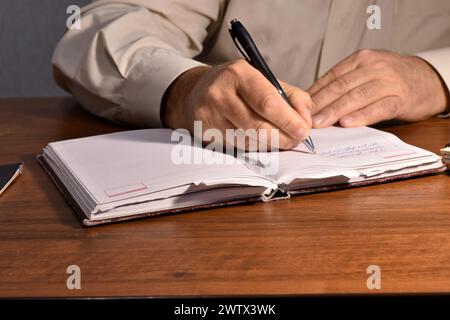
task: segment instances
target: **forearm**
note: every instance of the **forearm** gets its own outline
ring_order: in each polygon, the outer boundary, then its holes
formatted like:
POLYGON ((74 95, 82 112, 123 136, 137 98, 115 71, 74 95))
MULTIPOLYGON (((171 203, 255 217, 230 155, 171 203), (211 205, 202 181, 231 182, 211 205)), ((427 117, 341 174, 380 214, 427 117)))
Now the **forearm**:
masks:
MULTIPOLYGON (((196 29, 180 30, 175 22, 171 23, 168 17, 163 18, 153 10, 166 10, 169 17, 172 8, 165 8, 163 3, 160 8, 149 8, 120 4, 114 4, 110 1, 99 1, 108 4, 99 5, 95 2, 82 11, 82 30, 69 30, 58 44, 53 57, 53 65, 58 83, 73 94, 85 108, 96 114, 114 121, 140 126, 161 126, 160 107, 163 95, 173 80, 185 71, 202 64, 191 58, 202 50, 201 44, 209 22, 216 17, 199 16, 196 29)), ((144 1, 152 5, 151 1, 144 1)))
POLYGON ((193 112, 184 112, 189 103, 186 103, 186 99, 188 99, 189 93, 193 90, 199 79, 210 67, 208 66, 200 66, 189 69, 183 73, 175 80, 172 83, 166 91, 161 104, 161 119, 164 126, 174 128, 182 128, 193 129, 191 127, 195 119, 193 112), (188 117, 182 117, 181 115, 191 115, 188 117))

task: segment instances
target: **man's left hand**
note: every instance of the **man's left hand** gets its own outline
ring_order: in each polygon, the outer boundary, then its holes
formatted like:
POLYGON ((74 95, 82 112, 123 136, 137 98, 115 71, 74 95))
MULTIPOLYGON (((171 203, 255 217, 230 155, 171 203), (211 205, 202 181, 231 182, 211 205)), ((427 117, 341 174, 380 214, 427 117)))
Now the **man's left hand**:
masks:
POLYGON ((369 50, 365 49, 357 52, 348 57, 334 67, 318 80, 308 91, 312 98, 313 104, 313 127, 318 128, 328 127, 338 122, 342 127, 352 127, 370 125, 384 120, 397 119, 407 121, 419 121, 444 112, 449 103, 448 90, 438 74, 429 64, 420 58, 413 56, 402 55, 385 51, 369 50))

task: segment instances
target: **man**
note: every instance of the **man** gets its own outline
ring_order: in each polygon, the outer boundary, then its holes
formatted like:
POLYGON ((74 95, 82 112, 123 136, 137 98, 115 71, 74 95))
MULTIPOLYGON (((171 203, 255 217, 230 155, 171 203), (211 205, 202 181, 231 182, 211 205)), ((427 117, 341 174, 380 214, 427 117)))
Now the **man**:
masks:
POLYGON ((58 45, 53 60, 55 78, 60 85, 75 95, 82 105, 93 113, 117 121, 142 126, 163 126, 193 129, 194 120, 203 120, 203 129, 216 128, 223 131, 228 128, 280 129, 280 148, 289 149, 307 137, 310 127, 323 128, 337 123, 345 127, 363 126, 390 119, 416 121, 449 112, 450 62, 450 2, 446 0, 381 0, 377 1, 347 0, 285 0, 281 1, 249 0, 99 0, 82 9, 81 29, 68 31, 58 45), (258 71, 242 60, 228 33, 228 22, 235 17, 244 23, 276 76, 280 78, 294 108, 290 108, 273 87, 258 71), (378 23, 381 28, 368 28, 371 4, 380 9, 378 23))

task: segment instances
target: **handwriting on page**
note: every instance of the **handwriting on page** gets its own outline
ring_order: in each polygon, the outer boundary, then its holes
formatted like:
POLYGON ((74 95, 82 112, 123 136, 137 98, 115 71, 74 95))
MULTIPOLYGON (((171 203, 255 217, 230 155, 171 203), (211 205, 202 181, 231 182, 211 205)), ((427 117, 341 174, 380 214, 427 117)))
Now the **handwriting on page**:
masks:
POLYGON ((320 153, 321 156, 329 158, 331 157, 336 158, 344 158, 372 154, 377 154, 383 151, 383 145, 376 142, 368 143, 359 145, 340 148, 329 150, 330 151, 320 153))

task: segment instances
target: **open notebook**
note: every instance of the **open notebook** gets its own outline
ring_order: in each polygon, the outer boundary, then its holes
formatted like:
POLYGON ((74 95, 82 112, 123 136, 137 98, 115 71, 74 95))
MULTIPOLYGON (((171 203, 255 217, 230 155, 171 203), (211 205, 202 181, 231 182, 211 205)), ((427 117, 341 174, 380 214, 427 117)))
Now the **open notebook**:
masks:
POLYGON ((392 134, 366 127, 350 129, 332 127, 325 129, 312 130, 310 135, 316 146, 317 154, 308 153, 301 144, 292 151, 285 151, 269 154, 269 162, 251 161, 257 154, 252 153, 239 160, 229 155, 193 146, 188 147, 205 158, 221 160, 206 164, 202 161, 191 164, 173 162, 174 148, 179 147, 179 143, 171 140, 172 129, 149 129, 129 131, 50 143, 38 158, 69 202, 82 218, 83 224, 89 226, 147 216, 245 202, 278 199, 297 194, 369 184, 433 173, 445 170, 441 158, 432 153, 405 143, 392 134), (261 170, 276 162, 276 170, 261 170))

